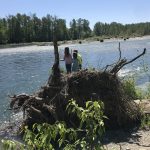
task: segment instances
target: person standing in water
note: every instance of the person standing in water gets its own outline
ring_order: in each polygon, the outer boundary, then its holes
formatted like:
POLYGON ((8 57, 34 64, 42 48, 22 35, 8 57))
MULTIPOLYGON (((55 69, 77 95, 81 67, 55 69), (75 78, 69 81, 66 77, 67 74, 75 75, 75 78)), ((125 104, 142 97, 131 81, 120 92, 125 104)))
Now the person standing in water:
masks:
POLYGON ((75 53, 77 53, 77 58, 79 65, 79 69, 82 69, 82 57, 78 52, 78 50, 74 50, 75 53))
POLYGON ((79 71, 79 62, 77 58, 77 53, 75 51, 73 54, 72 68, 72 72, 76 72, 79 71))
POLYGON ((72 57, 69 51, 69 47, 65 47, 64 55, 64 59, 62 59, 66 62, 65 63, 67 74, 71 73, 72 59, 72 57))

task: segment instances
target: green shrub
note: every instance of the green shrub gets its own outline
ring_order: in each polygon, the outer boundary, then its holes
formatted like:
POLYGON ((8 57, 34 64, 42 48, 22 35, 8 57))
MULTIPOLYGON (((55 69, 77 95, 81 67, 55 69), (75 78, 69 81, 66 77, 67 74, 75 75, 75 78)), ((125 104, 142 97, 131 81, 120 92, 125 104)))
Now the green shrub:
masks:
POLYGON ((135 84, 135 80, 132 78, 130 78, 123 81, 123 87, 125 92, 130 100, 142 99, 143 97, 143 95, 141 89, 137 88, 136 88, 135 84))
POLYGON ((68 105, 67 108, 70 114, 71 113, 76 113, 78 117, 81 121, 80 120, 80 125, 78 129, 77 128, 77 132, 84 132, 85 134, 85 136, 81 139, 80 139, 78 144, 80 144, 79 147, 82 148, 84 147, 86 149, 95 149, 99 147, 100 150, 101 142, 101 138, 105 130, 104 126, 104 122, 103 119, 106 118, 103 113, 104 106, 102 102, 100 101, 94 101, 96 102, 88 101, 86 103, 86 108, 79 107, 75 102, 76 101, 71 100, 68 105), (82 142, 82 146, 81 144, 82 142))
POLYGON ((145 93, 145 98, 150 98, 150 83, 147 87, 147 89, 145 93))
POLYGON ((6 140, 2 139, 1 141, 3 145, 3 149, 6 150, 24 150, 25 149, 25 145, 17 141, 11 140, 6 140))
POLYGON ((149 114, 144 114, 141 120, 141 128, 144 129, 148 129, 146 128, 150 129, 150 118, 149 114))
POLYGON ((51 125, 46 123, 40 124, 34 124, 32 128, 32 131, 28 129, 28 127, 24 128, 24 138, 25 145, 20 143, 15 142, 10 140, 4 140, 2 141, 4 148, 4 150, 10 150, 8 149, 14 150, 18 147, 23 150, 23 149, 30 150, 50 150, 59 149, 70 150, 83 149, 90 150, 99 149, 99 150, 103 148, 101 143, 101 139, 104 132, 105 131, 103 118, 107 118, 103 115, 104 104, 100 101, 96 101, 94 102, 90 101, 86 102, 86 106, 85 108, 79 107, 73 99, 72 98, 67 106, 67 110, 69 114, 73 114, 72 113, 76 114, 80 121, 80 123, 79 127, 75 128, 67 128, 64 122, 56 122, 55 124, 51 125))

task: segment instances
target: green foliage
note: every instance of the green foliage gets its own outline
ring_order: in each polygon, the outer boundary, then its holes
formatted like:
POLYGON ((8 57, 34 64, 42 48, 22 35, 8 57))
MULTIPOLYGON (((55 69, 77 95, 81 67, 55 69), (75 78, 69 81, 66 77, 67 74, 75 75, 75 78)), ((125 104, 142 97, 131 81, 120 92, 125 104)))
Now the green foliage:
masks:
POLYGON ((150 118, 149 114, 144 114, 141 120, 141 128, 144 129, 148 129, 146 128, 150 129, 150 118))
MULTIPOLYGON (((149 73, 150 69, 147 61, 146 63, 143 57, 142 68, 142 70, 149 80, 149 82, 150 82, 150 74, 149 73)), ((147 87, 143 90, 144 96, 145 100, 146 99, 150 98, 150 83, 146 86, 147 87)))
POLYGON ((29 16, 25 14, 22 14, 18 13, 14 16, 15 15, 10 15, 5 18, 0 19, 0 44, 13 43, 35 42, 48 42, 53 41, 53 37, 54 31, 53 33, 54 25, 57 29, 58 34, 57 36, 57 40, 61 41, 68 40, 73 40, 89 38, 93 36, 100 36, 102 39, 104 36, 109 38, 114 37, 124 37, 125 39, 129 39, 126 37, 133 36, 137 36, 150 35, 150 23, 148 22, 144 23, 130 24, 124 25, 119 23, 113 22, 109 24, 100 22, 95 23, 93 31, 92 31, 90 27, 90 23, 88 20, 80 18, 75 20, 76 19, 72 19, 72 21, 70 21, 70 26, 71 27, 67 28, 66 21, 65 19, 59 19, 48 14, 47 16, 40 18, 37 17, 35 13, 29 16))
POLYGON ((147 87, 147 89, 144 95, 144 98, 150 98, 150 83, 147 87))
POLYGON ((125 92, 130 100, 142 99, 143 97, 142 91, 138 88, 135 87, 135 82, 133 78, 130 78, 123 81, 123 87, 125 92))
POLYGON ((25 145, 21 143, 17 142, 19 141, 7 140, 2 140, 3 148, 3 150, 24 150, 25 149, 25 145))
POLYGON ((103 114, 104 104, 100 101, 96 101, 94 102, 90 101, 86 102, 86 107, 84 108, 78 106, 74 100, 70 100, 68 105, 67 108, 68 113, 71 114, 73 113, 77 115, 80 120, 80 124, 79 127, 75 128, 67 128, 64 122, 56 122, 55 124, 51 125, 46 123, 40 124, 34 124, 31 131, 27 128, 29 127, 25 127, 24 132, 24 138, 25 145, 9 140, 3 140, 2 143, 3 141, 4 150, 16 150, 18 147, 23 150, 23 149, 30 150, 52 150, 57 149, 72 150, 81 149, 86 150, 90 149, 94 150, 99 150, 103 148, 101 142, 101 138, 105 130, 104 128, 104 124, 103 119, 106 118, 103 114))
POLYGON ((125 38, 123 39, 129 39, 126 37, 131 36, 138 36, 149 35, 150 33, 150 23, 148 22, 144 23, 130 24, 124 25, 119 23, 113 22, 109 24, 100 22, 97 22, 94 26, 94 30, 93 30, 95 35, 98 36, 102 36, 104 35, 116 37, 120 37, 124 36, 125 38))
POLYGON ((6 26, 7 24, 5 19, 0 19, 0 44, 6 44, 8 39, 7 38, 7 27, 6 26))
POLYGON ((70 33, 70 38, 74 40, 79 39, 83 39, 89 37, 90 37, 91 33, 91 30, 89 26, 89 22, 88 20, 79 18, 80 19, 75 20, 74 18, 70 23, 70 31, 69 29, 70 33))
POLYGON ((79 143, 78 143, 80 148, 91 149, 95 149, 99 147, 100 150, 101 142, 100 144, 101 138, 105 130, 104 129, 104 124, 103 119, 106 118, 103 113, 104 106, 102 102, 100 101, 96 101, 94 102, 90 101, 86 102, 86 108, 84 109, 76 104, 74 100, 71 100, 68 105, 67 108, 69 113, 76 113, 78 117, 81 121, 80 120, 80 125, 78 129, 76 129, 80 132, 85 132, 85 135, 79 143))

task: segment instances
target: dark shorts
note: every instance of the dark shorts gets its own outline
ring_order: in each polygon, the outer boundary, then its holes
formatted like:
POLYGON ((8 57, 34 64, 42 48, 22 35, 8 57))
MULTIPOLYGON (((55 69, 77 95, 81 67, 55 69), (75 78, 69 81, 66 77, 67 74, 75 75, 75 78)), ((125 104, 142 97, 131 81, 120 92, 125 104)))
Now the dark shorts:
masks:
POLYGON ((67 73, 71 73, 71 64, 66 64, 66 67, 67 73))
POLYGON ((82 65, 80 63, 79 65, 79 69, 82 69, 82 65))

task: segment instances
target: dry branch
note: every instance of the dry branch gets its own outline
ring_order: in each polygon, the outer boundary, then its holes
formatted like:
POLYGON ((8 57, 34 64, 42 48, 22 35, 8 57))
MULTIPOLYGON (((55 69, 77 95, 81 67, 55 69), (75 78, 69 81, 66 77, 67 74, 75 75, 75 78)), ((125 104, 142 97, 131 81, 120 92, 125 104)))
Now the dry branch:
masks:
POLYGON ((142 56, 146 53, 146 48, 144 48, 143 52, 136 57, 134 58, 129 61, 126 60, 128 59, 120 59, 116 65, 110 70, 110 73, 115 74, 122 68, 126 65, 132 63, 133 62, 142 56))

